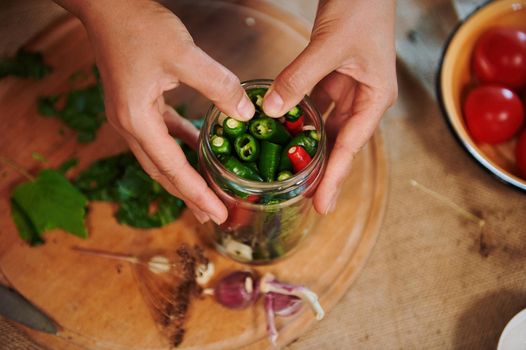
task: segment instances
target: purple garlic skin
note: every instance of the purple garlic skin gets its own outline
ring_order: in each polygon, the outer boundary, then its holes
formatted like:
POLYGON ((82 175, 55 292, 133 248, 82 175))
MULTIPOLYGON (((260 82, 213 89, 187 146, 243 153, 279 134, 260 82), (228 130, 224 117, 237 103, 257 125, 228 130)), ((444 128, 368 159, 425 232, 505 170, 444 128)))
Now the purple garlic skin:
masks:
POLYGON ((315 315, 317 320, 323 319, 325 313, 319 302, 318 297, 315 293, 305 286, 286 283, 281 282, 276 279, 275 276, 270 273, 265 273, 259 281, 260 286, 259 288, 260 292, 265 294, 272 293, 279 294, 285 296, 296 297, 301 299, 307 303, 311 308, 315 315))
POLYGON ((276 316, 286 317, 291 316, 295 314, 300 310, 303 305, 303 300, 295 296, 285 295, 271 292, 266 294, 271 296, 273 300, 273 310, 276 316))
POLYGON ((267 323, 267 331, 270 342, 275 346, 278 338, 278 333, 275 322, 274 303, 274 297, 271 293, 267 293, 264 297, 264 304, 265 312, 267 323))
POLYGON ((259 288, 256 274, 249 271, 236 271, 224 277, 219 281, 216 284, 214 288, 214 297, 219 304, 231 309, 243 309, 249 307, 255 302, 259 295, 259 288))

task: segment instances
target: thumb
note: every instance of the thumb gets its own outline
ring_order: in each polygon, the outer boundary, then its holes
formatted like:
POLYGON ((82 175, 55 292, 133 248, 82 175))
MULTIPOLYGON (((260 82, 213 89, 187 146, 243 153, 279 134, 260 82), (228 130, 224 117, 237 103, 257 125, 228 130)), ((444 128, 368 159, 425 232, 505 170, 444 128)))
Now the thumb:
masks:
POLYGON ((327 57, 328 51, 318 42, 311 41, 311 42, 292 63, 287 66, 276 78, 264 98, 263 105, 263 109, 266 114, 272 117, 280 117, 301 101, 306 94, 320 81, 331 72, 337 68, 334 57, 327 57))
POLYGON ((193 45, 184 56, 178 66, 178 76, 180 80, 200 92, 208 98, 224 113, 231 117, 241 120, 249 120, 255 112, 255 108, 242 87, 238 78, 224 66, 217 62, 197 46, 193 45))

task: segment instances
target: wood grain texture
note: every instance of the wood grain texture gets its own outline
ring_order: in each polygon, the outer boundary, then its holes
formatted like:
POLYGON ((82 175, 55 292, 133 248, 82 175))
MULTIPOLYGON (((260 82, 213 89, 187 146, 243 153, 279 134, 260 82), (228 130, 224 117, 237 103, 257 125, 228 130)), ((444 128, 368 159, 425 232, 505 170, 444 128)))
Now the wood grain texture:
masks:
MULTIPOLYGON (((83 241, 57 230, 46 234, 47 245, 32 249, 21 242, 10 218, 8 201, 10 189, 22 179, 19 174, 2 166, 0 192, 0 219, 3 225, 0 234, 0 265, 13 285, 22 293, 58 321, 65 329, 61 337, 53 337, 26 330, 35 341, 49 348, 58 349, 146 349, 167 348, 166 340, 161 337, 146 305, 131 267, 102 259, 80 255, 69 248, 74 245, 135 254, 157 250, 170 251, 182 243, 202 243, 202 229, 189 212, 185 212, 181 219, 160 229, 139 230, 119 225, 112 216, 115 207, 106 203, 91 203, 87 222, 91 237, 83 241)), ((352 174, 343 188, 338 210, 329 216, 319 219, 313 232, 294 255, 274 265, 256 268, 261 272, 271 271, 283 280, 307 285, 319 294, 322 305, 328 310, 332 309, 356 277, 375 242, 385 207, 387 188, 387 167, 381 136, 376 135, 354 162, 352 174)), ((30 47, 44 52, 46 58, 56 69, 53 74, 38 82, 7 79, 0 84, 0 148, 3 154, 34 173, 42 165, 31 158, 31 152, 37 151, 45 155, 49 162, 46 166, 55 166, 71 156, 79 157, 81 169, 94 160, 126 149, 123 141, 108 124, 103 126, 96 141, 88 145, 77 145, 73 132, 58 133, 61 126, 57 120, 42 118, 36 114, 35 100, 40 95, 66 91, 71 87, 68 78, 79 69, 89 70, 93 59, 85 33, 78 21, 67 19, 34 40, 30 47)), ((243 79, 274 76, 305 46, 307 29, 299 32, 272 18, 279 12, 263 12, 266 8, 252 9, 240 8, 231 3, 227 10, 231 16, 227 17, 208 7, 197 20, 190 17, 185 22, 201 47, 230 68, 243 79), (255 18, 256 24, 236 36, 224 38, 219 49, 217 31, 202 25, 204 20, 234 32, 237 25, 245 25, 247 16, 255 18), (253 55, 250 59, 234 53, 243 48, 253 55)), ((246 311, 234 311, 223 309, 208 298, 192 302, 186 326, 187 332, 181 349, 230 349, 237 348, 264 349, 269 347, 266 337, 264 316, 261 303, 246 311)), ((285 345, 299 336, 315 321, 312 315, 307 308, 297 315, 277 322, 280 333, 279 345, 285 345)), ((191 113, 197 114, 206 106, 199 97, 183 90, 167 96, 172 102, 189 101, 191 113)), ((219 276, 226 271, 243 267, 208 249, 207 254, 216 265, 219 276)), ((174 9, 182 18, 194 11, 184 7, 174 9)), ((299 29, 301 24, 290 19, 299 29)))

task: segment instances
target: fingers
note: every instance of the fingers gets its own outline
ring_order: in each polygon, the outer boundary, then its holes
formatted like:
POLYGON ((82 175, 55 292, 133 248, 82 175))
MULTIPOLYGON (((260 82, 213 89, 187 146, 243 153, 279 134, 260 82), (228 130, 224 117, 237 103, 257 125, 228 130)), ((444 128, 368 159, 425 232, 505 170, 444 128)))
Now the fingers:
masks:
MULTIPOLYGON (((210 218, 208 214, 204 212, 196 205, 189 200, 185 200, 183 195, 170 183, 166 177, 161 175, 157 177, 156 181, 160 183, 162 187, 166 189, 169 193, 183 200, 188 207, 199 222, 203 224, 210 220, 210 218)), ((130 136, 125 136, 130 148, 141 165, 146 172, 151 176, 150 174, 160 173, 156 168, 156 167, 146 153, 142 149, 140 145, 130 136)))
POLYGON ((330 117, 326 119, 325 128, 328 139, 329 148, 333 144, 337 135, 345 121, 349 118, 355 91, 357 84, 353 78, 338 72, 332 72, 317 84, 311 93, 311 97, 318 108, 323 112, 334 102, 334 109, 330 112, 330 117))
POLYGON ((314 206, 319 213, 326 214, 330 212, 335 208, 340 189, 342 188, 343 183, 350 171, 352 162, 355 156, 366 143, 373 134, 382 115, 389 104, 383 96, 377 96, 373 93, 369 91, 364 91, 367 87, 360 86, 360 90, 356 90, 356 95, 354 101, 353 114, 340 128, 340 130, 329 158, 325 174, 318 188, 314 197, 314 206))
POLYGON ((130 117, 130 122, 127 131, 140 147, 134 147, 134 153, 139 155, 141 150, 147 157, 141 157, 141 164, 152 178, 162 184, 168 183, 172 186, 166 186, 167 190, 174 188, 179 192, 179 197, 191 206, 190 202, 198 209, 205 213, 215 222, 219 224, 225 221, 227 217, 227 211, 225 206, 208 186, 204 180, 188 162, 182 150, 174 139, 170 135, 161 115, 162 110, 160 101, 156 101, 151 106, 133 111, 136 115, 130 117))
POLYGON ((197 146, 199 134, 199 130, 187 119, 179 115, 171 106, 165 105, 164 109, 163 118, 166 125, 168 129, 172 135, 178 138, 195 150, 197 149, 197 146))
POLYGON ((178 64, 176 73, 180 80, 199 91, 208 98, 224 113, 234 118, 241 120, 249 120, 255 114, 255 108, 242 87, 238 78, 226 68, 214 60, 198 47, 191 45, 189 51, 178 64))
POLYGON ((270 88, 264 98, 263 105, 263 109, 266 114, 272 117, 280 117, 288 111, 300 101, 316 84, 337 67, 336 60, 329 56, 323 50, 322 45, 316 42, 311 42, 303 52, 288 66, 278 75, 270 88))

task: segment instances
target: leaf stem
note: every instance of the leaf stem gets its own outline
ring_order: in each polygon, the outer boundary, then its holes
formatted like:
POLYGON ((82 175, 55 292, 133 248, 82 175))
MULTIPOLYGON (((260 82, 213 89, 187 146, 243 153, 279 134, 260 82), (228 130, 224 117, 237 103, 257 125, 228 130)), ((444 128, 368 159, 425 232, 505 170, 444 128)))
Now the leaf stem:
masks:
POLYGON ((102 257, 110 259, 117 260, 125 261, 134 264, 142 263, 141 262, 138 257, 131 255, 121 254, 117 253, 113 253, 92 249, 75 246, 71 247, 71 249, 76 251, 82 253, 90 255, 102 257))
POLYGON ((4 156, 0 155, 0 163, 4 164, 11 168, 26 178, 31 181, 35 181, 35 177, 33 176, 26 170, 20 166, 12 160, 4 156))
POLYGON ((410 184, 438 200, 447 205, 454 210, 460 215, 476 224, 481 228, 485 226, 485 220, 475 215, 452 201, 448 198, 443 195, 436 192, 422 185, 415 180, 411 178, 410 184))

